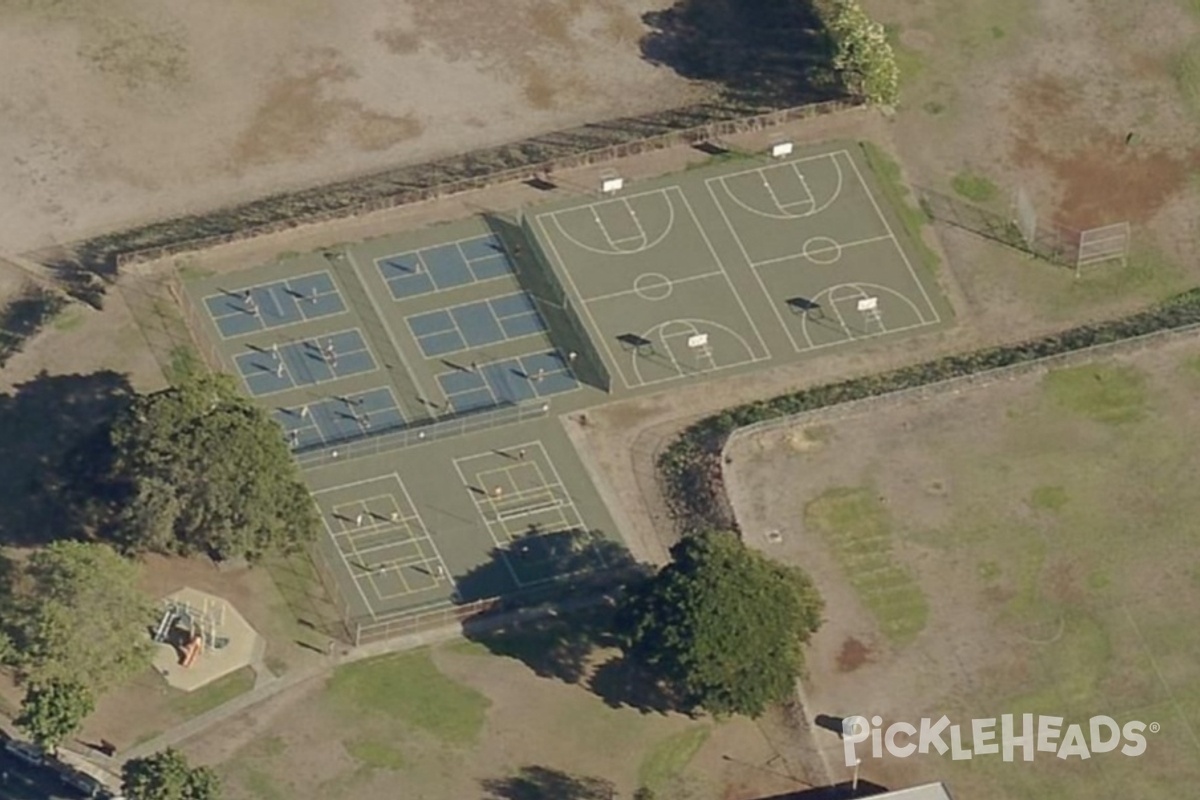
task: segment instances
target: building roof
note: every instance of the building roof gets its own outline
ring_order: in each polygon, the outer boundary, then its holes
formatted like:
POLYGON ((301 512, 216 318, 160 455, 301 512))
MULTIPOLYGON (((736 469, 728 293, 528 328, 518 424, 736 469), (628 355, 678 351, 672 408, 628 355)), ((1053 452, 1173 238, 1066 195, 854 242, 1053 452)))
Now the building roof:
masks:
POLYGON ((943 783, 937 782, 872 796, 871 800, 954 800, 943 783))
POLYGON ((848 800, 853 797, 857 800, 948 800, 954 800, 943 783, 937 782, 893 791, 889 791, 878 785, 865 780, 859 782, 858 792, 852 792, 850 783, 846 782, 841 784, 761 799, 762 800, 848 800))

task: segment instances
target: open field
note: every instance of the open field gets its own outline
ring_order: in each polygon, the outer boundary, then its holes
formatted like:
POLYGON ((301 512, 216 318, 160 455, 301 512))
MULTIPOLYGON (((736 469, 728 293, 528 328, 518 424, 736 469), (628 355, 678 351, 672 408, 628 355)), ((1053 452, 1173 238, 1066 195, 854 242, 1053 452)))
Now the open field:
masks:
MULTIPOLYGON (((1059 715, 1078 723, 1098 714, 1161 725, 1141 758, 1102 753, 1085 762, 1039 756, 1033 765, 980 756, 967 763, 940 756, 864 761, 863 776, 889 786, 945 778, 958 796, 980 798, 1038 797, 1105 798, 1165 796, 1195 784, 1200 746, 1200 678, 1194 666, 1200 645, 1192 620, 1200 595, 1194 520, 1200 512, 1200 492, 1189 478, 1200 465, 1200 420, 1193 399, 1200 382, 1200 346, 1194 338, 1126 356, 945 394, 923 402, 883 402, 849 418, 746 435, 729 447, 731 494, 748 543, 810 570, 827 601, 827 624, 814 640, 809 666, 810 715, 880 714, 887 723, 948 715, 954 722, 1024 713, 1059 715), (783 536, 778 544, 765 537, 773 529, 783 536)), ((835 775, 842 772, 841 742, 822 730, 835 775)))
POLYGON ((461 0, 452 5, 416 0, 358 3, 352 8, 325 0, 259 3, 234 9, 218 2, 170 3, 118 0, 80 7, 36 0, 0 3, 0 42, 10 63, 0 101, 7 124, 0 138, 0 182, 8 188, 0 214, 0 249, 22 251, 161 216, 211 207, 594 121, 680 105, 705 95, 707 90, 642 59, 638 43, 649 31, 640 17, 666 3, 655 0, 601 0, 597 2, 521 0, 497 18, 486 0, 461 0))
POLYGON ((939 232, 957 278, 980 328, 1056 325, 1081 316, 1115 312, 1149 302, 1200 280, 1194 254, 1200 231, 1195 222, 1200 205, 1200 186, 1193 178, 1200 165, 1200 148, 1196 146, 1195 77, 1188 67, 1200 41, 1200 14, 1194 2, 1154 0, 1136 6, 1106 0, 1082 4, 1067 2, 917 0, 901 4, 863 0, 864 7, 886 25, 899 49, 903 75, 901 105, 893 130, 901 161, 913 183, 941 190, 964 190, 996 211, 1007 214, 1019 186, 1029 191, 1041 217, 1083 228, 1127 220, 1133 224, 1136 256, 1127 268, 1104 266, 1082 281, 1029 262, 1020 255, 949 228, 939 232))
POLYGON ((721 722, 611 707, 587 688, 591 667, 574 684, 536 675, 515 659, 496 656, 479 644, 465 643, 375 659, 342 667, 284 708, 272 709, 193 742, 187 752, 199 760, 218 762, 232 800, 393 798, 399 781, 407 798, 430 800, 453 797, 550 799, 574 796, 565 791, 572 781, 609 783, 625 798, 640 785, 652 786, 665 800, 738 800, 802 787, 787 777, 762 729, 748 720, 721 722), (759 767, 776 759, 774 770, 759 767))

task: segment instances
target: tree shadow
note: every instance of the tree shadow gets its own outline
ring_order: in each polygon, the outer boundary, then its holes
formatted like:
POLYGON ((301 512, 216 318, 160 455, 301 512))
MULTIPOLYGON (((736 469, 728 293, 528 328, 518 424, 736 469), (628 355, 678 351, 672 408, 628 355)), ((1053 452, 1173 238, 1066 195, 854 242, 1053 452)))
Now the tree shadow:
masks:
POLYGON ((497 779, 485 779, 480 782, 487 800, 615 800, 616 790, 612 783, 604 779, 587 776, 578 776, 544 766, 528 765, 520 768, 516 775, 497 779))
POLYGON ((82 466, 99 460, 108 440, 103 435, 107 424, 134 394, 126 376, 109 370, 91 374, 50 376, 44 372, 32 379, 16 386, 11 394, 0 395, 0 442, 4 443, 5 458, 0 461, 0 543, 11 545, 37 545, 77 532, 73 504, 64 501, 66 485, 72 483, 70 461, 82 466))
POLYGON ((494 611, 464 622, 465 637, 486 647, 492 654, 519 660, 539 676, 585 686, 612 707, 632 707, 644 712, 664 713, 681 710, 679 703, 640 665, 617 653, 625 638, 615 608, 628 583, 640 581, 652 573, 649 568, 636 564, 626 548, 594 531, 572 529, 518 538, 507 547, 493 549, 491 560, 457 581, 460 600, 465 602, 484 597, 504 596, 512 598, 494 611), (539 614, 519 614, 520 602, 549 609, 539 614), (512 594, 514 577, 526 585, 523 591, 512 594))
POLYGON ((731 98, 757 106, 785 107, 845 96, 845 91, 832 66, 833 47, 811 0, 678 0, 672 8, 644 13, 642 21, 653 30, 640 41, 643 58, 656 65, 668 67, 685 78, 718 83, 731 98))
POLYGON ((850 800, 854 798, 864 798, 888 792, 888 788, 866 780, 859 780, 856 786, 850 782, 846 782, 834 785, 809 789, 798 792, 761 798, 760 800, 850 800))
POLYGON ((673 712, 694 715, 696 708, 685 702, 656 676, 652 670, 628 655, 617 655, 595 668, 589 680, 589 688, 611 708, 632 708, 644 713, 654 712, 664 714, 673 712))

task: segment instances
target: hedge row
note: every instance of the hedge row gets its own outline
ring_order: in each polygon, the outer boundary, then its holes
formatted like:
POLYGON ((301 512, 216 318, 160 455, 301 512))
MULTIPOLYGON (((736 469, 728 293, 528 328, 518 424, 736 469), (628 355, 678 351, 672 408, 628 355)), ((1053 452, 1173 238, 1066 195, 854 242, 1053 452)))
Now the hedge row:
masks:
POLYGON ((731 408, 704 419, 685 429, 657 460, 667 504, 683 533, 714 527, 737 529, 724 495, 720 453, 733 430, 764 421, 910 389, 1021 364, 1149 334, 1200 324, 1200 287, 1175 296, 1147 310, 1126 317, 1083 326, 1033 340, 951 356, 874 375, 811 388, 731 408))

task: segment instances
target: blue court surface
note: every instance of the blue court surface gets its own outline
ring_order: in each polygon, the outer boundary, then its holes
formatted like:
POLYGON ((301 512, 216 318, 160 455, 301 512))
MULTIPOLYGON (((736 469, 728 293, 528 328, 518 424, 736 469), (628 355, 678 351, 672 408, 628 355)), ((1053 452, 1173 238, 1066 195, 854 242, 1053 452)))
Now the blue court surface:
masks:
POLYGON ((291 446, 300 449, 358 437, 374 432, 402 426, 405 422, 390 388, 380 387, 344 397, 334 397, 304 406, 276 410, 273 415, 283 428, 291 446))
POLYGON ((475 370, 455 370, 438 375, 438 382, 452 409, 457 413, 533 399, 575 390, 578 385, 565 360, 555 351, 479 365, 475 370))
POLYGON ((471 348, 483 346, 546 331, 546 326, 530 295, 524 291, 491 299, 409 316, 406 321, 426 357, 436 357, 471 348))
POLYGON ((513 270, 499 239, 491 234, 481 237, 378 259, 376 264, 389 288, 394 299, 399 300, 512 274, 513 270))
POLYGON ((252 395, 265 395, 301 386, 317 384, 377 369, 376 363, 358 329, 323 335, 320 339, 289 343, 267 349, 252 347, 251 351, 235 357, 235 362, 252 395))
POLYGON ((204 303, 222 336, 229 338, 342 313, 346 308, 330 274, 326 271, 234 291, 227 291, 205 298, 204 303))

